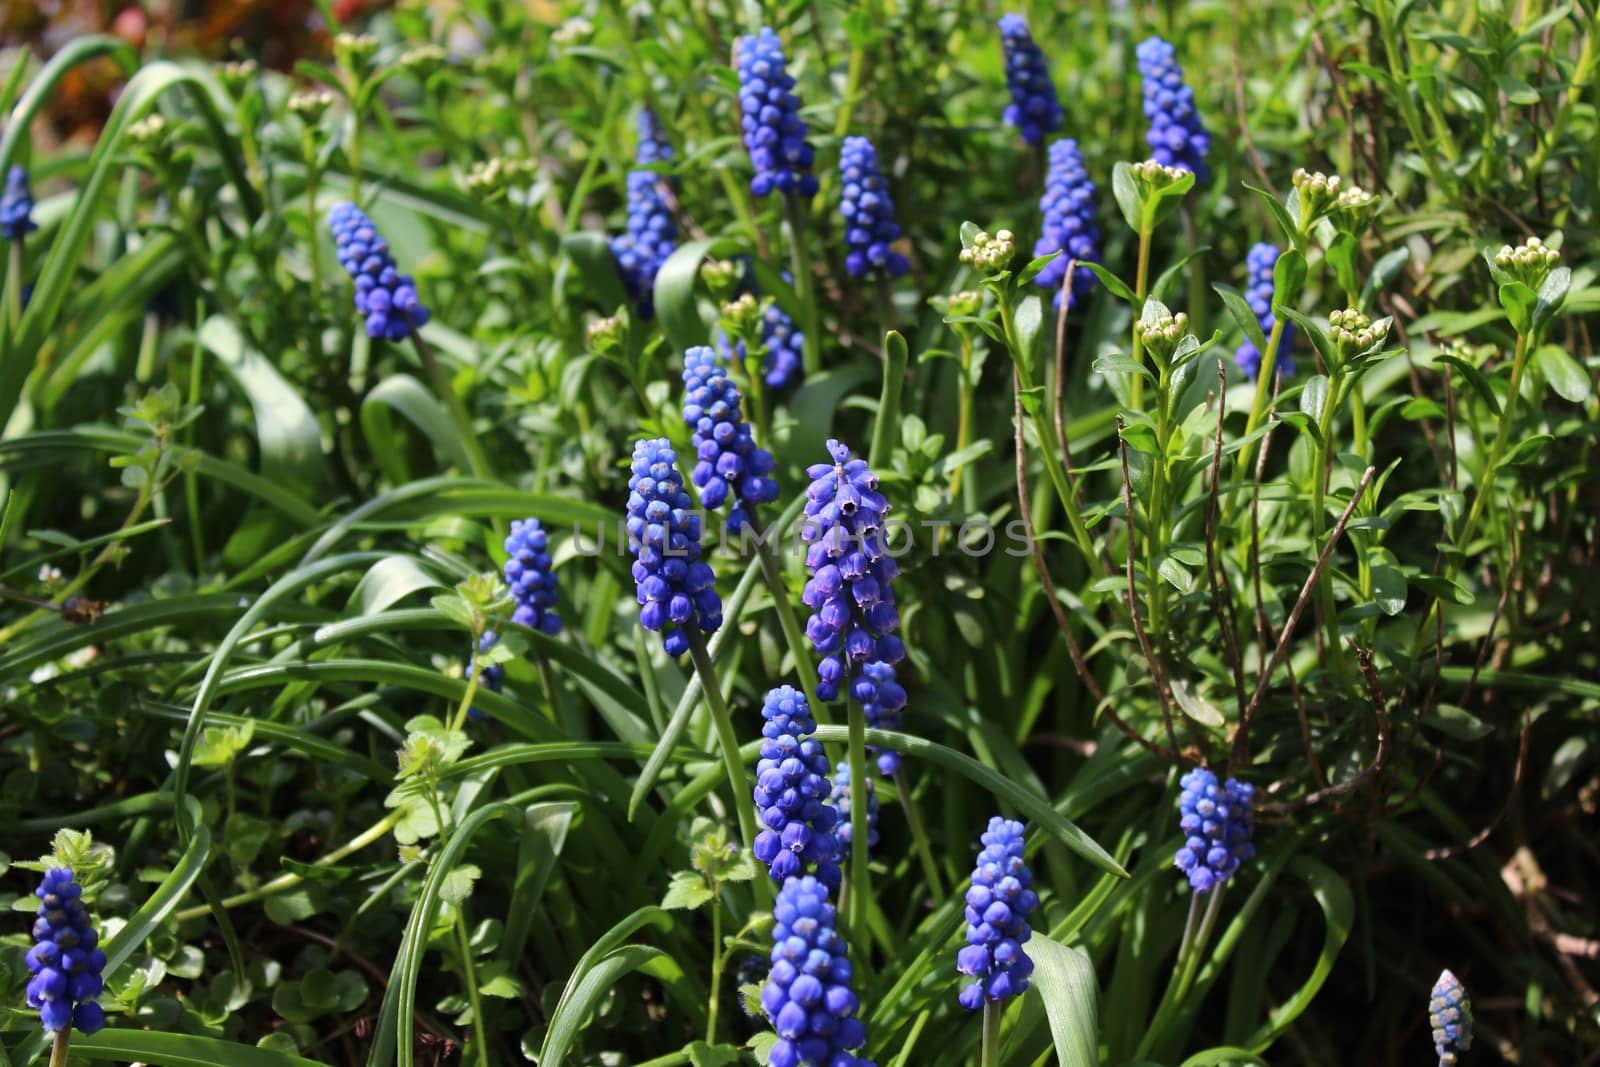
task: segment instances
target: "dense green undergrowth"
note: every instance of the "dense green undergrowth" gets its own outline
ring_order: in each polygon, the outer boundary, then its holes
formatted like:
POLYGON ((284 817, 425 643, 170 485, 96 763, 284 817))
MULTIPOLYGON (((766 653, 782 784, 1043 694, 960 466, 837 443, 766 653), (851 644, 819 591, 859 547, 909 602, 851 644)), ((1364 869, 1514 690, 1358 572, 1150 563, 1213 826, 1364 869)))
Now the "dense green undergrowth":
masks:
POLYGON ((72 863, 104 937, 107 1029, 72 1041, 73 1059, 175 1063, 764 1064, 772 1029, 751 997, 767 974, 773 888, 743 839, 766 692, 816 684, 819 658, 805 637, 803 498, 832 437, 871 463, 896 521, 904 719, 865 733, 859 703, 813 701, 828 758, 874 783, 878 823, 868 877, 848 854, 842 910, 869 1057, 878 1064, 1433 1063, 1427 994, 1445 967, 1472 993, 1480 1062, 1591 1064, 1600 1041, 1596 522, 1596 17, 1591 0, 1034 5, 1028 14, 1094 191, 1100 265, 1068 314, 1035 281, 1047 158, 1000 118, 1009 98, 996 11, 970 3, 529 5, 470 0, 453 7, 403 3, 288 73, 202 65, 85 37, 47 58, 0 51, 0 171, 27 166, 38 229, 9 244, 0 318, 0 900, 0 1064, 44 1062, 49 1046, 24 998, 35 857, 72 863), (748 342, 731 369, 778 487, 767 558, 710 514, 705 540, 726 617, 700 657, 670 657, 641 623, 622 523, 634 440, 665 436, 692 467, 682 376, 684 351, 727 334, 748 342), (993 1036, 957 1002, 962 899, 982 829, 996 812, 1025 821, 1036 890, 1033 990, 991 1012, 993 1036), (816 196, 754 196, 739 124, 734 39, 768 24, 783 41, 816 156, 816 196), (1255 786, 1255 858, 1204 897, 1177 871, 1179 776, 1198 765, 1255 786), (328 230, 329 209, 349 199, 367 211, 432 314, 413 339, 369 338, 328 230), (1170 40, 1212 141, 1203 178, 1149 168, 1137 42, 1170 40), (871 137, 895 203, 905 275, 865 281, 848 272, 838 158, 852 134, 871 137), (626 228, 640 107, 656 114, 673 157, 647 166, 678 235, 642 306, 608 243, 626 228), (128 78, 96 145, 36 151, 31 133, 62 82, 84 63, 117 64, 128 78), (501 574, 510 523, 532 516, 550 533, 560 633, 514 624, 501 574), (757 365, 769 307, 806 335, 798 371, 774 386, 757 365), (1266 329, 1249 305, 1247 257, 1273 244, 1266 329), (1294 371, 1252 380, 1241 344, 1294 371), (902 753, 893 777, 861 761, 864 744, 902 753))

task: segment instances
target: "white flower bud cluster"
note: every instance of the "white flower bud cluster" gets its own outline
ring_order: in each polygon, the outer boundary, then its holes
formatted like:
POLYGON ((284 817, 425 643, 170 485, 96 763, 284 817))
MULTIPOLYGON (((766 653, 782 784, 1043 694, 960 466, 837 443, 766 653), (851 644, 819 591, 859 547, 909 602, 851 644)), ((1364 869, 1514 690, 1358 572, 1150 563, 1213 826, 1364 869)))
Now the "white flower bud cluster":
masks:
POLYGON ((961 262, 969 264, 986 275, 995 275, 1006 269, 1015 254, 1015 237, 1010 230, 1003 229, 992 235, 980 231, 974 238, 970 247, 963 249, 960 255, 961 262))

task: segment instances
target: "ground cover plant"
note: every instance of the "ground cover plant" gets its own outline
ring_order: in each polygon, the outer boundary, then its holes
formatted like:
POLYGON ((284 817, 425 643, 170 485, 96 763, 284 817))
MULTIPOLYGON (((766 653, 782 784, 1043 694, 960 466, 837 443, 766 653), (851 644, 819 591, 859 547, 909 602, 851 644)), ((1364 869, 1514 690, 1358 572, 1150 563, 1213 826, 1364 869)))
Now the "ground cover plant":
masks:
POLYGON ((210 62, 142 33, 0 52, 3 285, 0 289, 0 1064, 853 1065, 1593 1063, 1600 1059, 1596 520, 1596 12, 1591 0, 1146 5, 461 3, 323 7, 299 33, 210 62), (117 86, 94 140, 57 138, 61 94, 79 84, 117 86))

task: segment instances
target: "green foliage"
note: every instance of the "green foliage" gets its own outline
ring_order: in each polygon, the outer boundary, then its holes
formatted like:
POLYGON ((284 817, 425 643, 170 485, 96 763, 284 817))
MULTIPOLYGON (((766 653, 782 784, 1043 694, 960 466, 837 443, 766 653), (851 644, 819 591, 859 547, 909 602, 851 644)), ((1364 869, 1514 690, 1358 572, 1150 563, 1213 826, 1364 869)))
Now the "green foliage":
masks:
POLYGON ((29 167, 39 227, 0 261, 0 912, 0 1063, 43 1064, 48 1042, 22 1004, 30 892, 47 865, 73 866, 104 938, 109 1029, 71 1042, 73 1060, 167 1064, 763 1064, 775 1039, 760 1010, 774 887, 740 831, 767 689, 816 682, 802 597, 804 474, 833 436, 870 461, 891 508, 908 709, 896 729, 863 729, 860 708, 813 703, 834 765, 865 744, 901 753, 901 773, 875 779, 880 839, 841 908, 872 1059, 885 1067, 978 1062, 981 1024, 956 1003, 961 897, 979 831, 994 812, 1026 819, 1036 888, 1033 989, 1000 1011, 997 1065, 1423 1062, 1427 988, 1446 966, 1472 989, 1484 1056, 1576 1064, 1599 1039, 1581 956, 1600 936, 1592 826, 1600 779, 1595 727, 1596 353, 1597 24, 1593 4, 1035 5, 1028 11, 1097 191, 1095 291, 1061 310, 1035 280, 1066 253, 1036 248, 1044 163, 999 119, 1006 100, 998 31, 973 5, 525 5, 384 5, 288 71, 140 56, 111 38, 76 39, 45 61, 0 51, 0 168, 29 167), (632 440, 666 435, 693 468, 680 379, 683 350, 726 338, 745 347, 729 369, 781 492, 758 516, 765 556, 711 514, 703 525, 726 616, 700 664, 670 660, 640 624, 621 526, 632 440), (750 196, 729 44, 767 19, 786 43, 823 189, 809 204, 750 196), (1174 867, 1177 775, 1200 763, 1258 786, 1257 858, 1198 905, 1174 867), (684 239, 652 280, 653 317, 632 303, 609 242, 624 227, 636 108, 649 104, 676 154, 657 171, 684 239), (367 337, 325 222, 342 199, 367 210, 434 317, 403 344, 367 337), (837 153, 845 134, 871 135, 886 170, 913 273, 886 284, 845 273, 837 153), (1213 143, 1206 178, 1150 163, 1133 46, 1149 33, 1172 40, 1213 143), (563 631, 519 626, 503 568, 508 524, 533 516, 550 532, 563 631), (41 119, 92 62, 127 76, 94 146, 53 146, 41 119), (766 316, 777 311, 805 335, 805 374, 781 389, 765 384, 766 316), (1257 241, 1276 245, 1270 322, 1249 304, 1243 261, 1257 241), (1249 380, 1233 354, 1247 342, 1268 372, 1249 380))

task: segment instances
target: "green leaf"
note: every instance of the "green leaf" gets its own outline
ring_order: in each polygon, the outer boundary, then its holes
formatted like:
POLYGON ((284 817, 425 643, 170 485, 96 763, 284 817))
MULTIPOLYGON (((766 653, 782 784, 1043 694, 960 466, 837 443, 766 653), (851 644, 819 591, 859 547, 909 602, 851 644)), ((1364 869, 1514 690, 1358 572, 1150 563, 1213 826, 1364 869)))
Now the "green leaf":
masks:
POLYGON ((205 321, 199 333, 201 344, 211 351, 249 400, 254 415, 263 476, 278 482, 286 481, 313 489, 323 481, 326 471, 323 461, 321 431, 315 415, 293 386, 282 377, 272 363, 248 346, 235 324, 218 315, 205 321))
POLYGON ((1182 1067, 1236 1067, 1240 1064, 1250 1064, 1269 1067, 1266 1061, 1245 1049, 1228 1046, 1219 1046, 1195 1054, 1183 1062, 1182 1067))
POLYGON ((1230 316, 1246 337, 1260 352, 1265 353, 1267 346, 1267 339, 1256 316, 1241 293, 1232 287, 1219 283, 1213 283, 1212 289, 1221 297, 1230 316))
POLYGON ((1359 289, 1357 278, 1355 257, 1357 244, 1356 237, 1346 232, 1339 232, 1326 247, 1325 258, 1333 270, 1340 287, 1346 293, 1356 293, 1359 289))
POLYGON ((1566 354, 1566 350, 1554 344, 1541 344, 1533 357, 1545 379, 1559 397, 1572 403, 1583 403, 1589 400, 1589 376, 1578 361, 1566 354))
POLYGON ((712 900, 714 895, 703 877, 699 873, 690 871, 673 872, 667 891, 661 903, 662 908, 668 910, 684 909, 695 910, 712 900))
POLYGON ((1065 946, 1039 932, 1028 943, 1028 953, 1036 966, 1032 986, 1042 1000, 1048 1020, 1058 1064, 1062 1067, 1098 1067, 1098 1028, 1097 1013, 1098 987, 1092 963, 1086 953, 1079 949, 1065 946))
POLYGON ((1112 293, 1132 306, 1137 306, 1139 302, 1136 294, 1133 289, 1112 272, 1099 263, 1091 262, 1086 262, 1080 265, 1088 268, 1112 293))
POLYGON ((525 809, 516 867, 500 950, 504 959, 519 960, 532 923, 541 913, 539 905, 542 894, 555 870, 577 809, 577 803, 568 801, 533 804, 525 809))
POLYGON ((1501 407, 1488 379, 1479 368, 1466 360, 1449 353, 1441 353, 1436 357, 1436 361, 1457 369, 1466 379, 1468 383, 1494 415, 1498 417, 1501 413, 1501 407))
MULTIPOLYGON (((406 597, 423 590, 441 588, 443 583, 423 568, 416 558, 408 555, 394 555, 379 561, 369 568, 351 593, 345 609, 364 615, 380 614, 406 597)), ((466 624, 470 626, 470 614, 466 624)))
POLYGON ((1499 300, 1514 330, 1520 335, 1528 335, 1533 328, 1533 311, 1538 302, 1538 297, 1533 290, 1520 282, 1510 281, 1500 285, 1498 290, 1499 300))
POLYGON ((1115 199, 1128 226, 1136 233, 1142 231, 1143 211, 1137 187, 1132 175, 1131 164, 1127 162, 1118 162, 1113 167, 1112 186, 1115 199))
POLYGON ((674 923, 668 912, 656 907, 646 907, 635 911, 615 925, 585 952, 572 972, 553 1012, 537 1061, 543 1067, 560 1067, 572 1049, 595 1002, 623 976, 653 960, 667 958, 660 950, 637 945, 622 945, 623 941, 642 926, 651 925, 668 930, 674 923))
POLYGON ((1296 249, 1304 249, 1304 240, 1295 222, 1282 202, 1269 191, 1243 182, 1246 189, 1256 194, 1263 200, 1284 234, 1287 241, 1296 249))
POLYGON ((1325 918, 1324 940, 1311 973, 1303 984, 1274 1010, 1268 1020, 1243 1046, 1258 1053, 1270 1046, 1309 1006, 1333 969, 1354 922, 1354 901, 1347 881, 1327 865, 1308 855, 1300 854, 1289 860, 1287 869, 1307 883, 1325 918))
MULTIPOLYGON (((1022 812, 1035 828, 1053 835, 1101 870, 1122 877, 1127 877, 1127 873, 1108 852, 1040 796, 1014 780, 965 754, 924 738, 900 732, 868 728, 865 735, 869 744, 899 752, 911 758, 925 760, 961 775, 1022 812)), ((847 727, 834 725, 819 725, 814 735, 822 742, 843 745, 847 742, 847 727)))
POLYGON ((220 1063, 233 1067, 321 1067, 318 1061, 269 1049, 194 1035, 121 1028, 109 1028, 90 1036, 74 1033, 71 1044, 72 1056, 92 1061, 136 1062, 165 1067, 217 1067, 220 1063))
POLYGON ((109 979, 143 944, 146 938, 155 932, 185 898, 201 872, 210 853, 211 837, 209 829, 202 823, 198 823, 194 834, 177 863, 146 901, 103 946, 107 959, 102 975, 109 979))
POLYGON ((1307 262, 1304 255, 1297 249, 1288 249, 1279 256, 1274 265, 1273 277, 1274 281, 1273 304, 1275 314, 1280 304, 1289 305, 1296 301, 1304 287, 1308 271, 1307 262))
POLYGON ((1453 704, 1437 703, 1423 716, 1423 722, 1434 727, 1453 739, 1464 742, 1478 741, 1493 733, 1493 727, 1485 723, 1475 715, 1463 708, 1453 704))
POLYGON ((1407 598, 1407 583, 1403 574, 1394 567, 1381 564, 1373 567, 1371 572, 1374 592, 1374 600, 1385 615, 1392 616, 1399 615, 1404 609, 1407 598))
POLYGON ((568 234, 561 241, 562 250, 577 269, 584 282, 584 287, 605 314, 611 314, 628 304, 627 294, 617 271, 607 235, 602 232, 585 230, 568 234))
POLYGON ((741 251, 743 247, 739 242, 729 238, 706 238, 685 243, 676 249, 658 271, 654 284, 653 299, 656 316, 673 349, 680 354, 690 347, 707 343, 709 336, 706 324, 701 315, 696 291, 702 262, 709 257, 725 257, 741 251))
POLYGON ((464 472, 471 470, 470 450, 454 420, 434 394, 418 380, 406 374, 395 374, 386 378, 370 391, 363 400, 360 413, 363 434, 374 457, 389 479, 397 484, 409 481, 410 473, 405 466, 403 442, 394 431, 391 413, 399 415, 427 438, 441 462, 464 472))
POLYGON ((1317 374, 1307 380, 1299 398, 1299 409, 1313 420, 1320 420, 1324 409, 1329 400, 1330 382, 1326 375, 1317 374))
POLYGON ((1568 267, 1558 266, 1552 270, 1540 287, 1535 308, 1532 317, 1534 327, 1541 330, 1554 318, 1564 304, 1571 284, 1572 272, 1568 267))
POLYGON ((1211 246, 1206 245, 1194 249, 1163 271, 1149 290, 1150 297, 1163 301, 1175 287, 1178 280, 1182 279, 1184 270, 1196 259, 1211 251, 1211 246))

